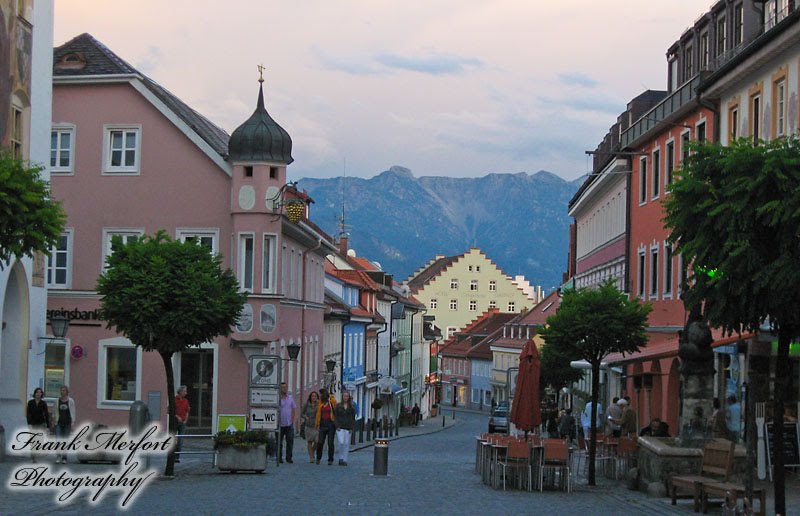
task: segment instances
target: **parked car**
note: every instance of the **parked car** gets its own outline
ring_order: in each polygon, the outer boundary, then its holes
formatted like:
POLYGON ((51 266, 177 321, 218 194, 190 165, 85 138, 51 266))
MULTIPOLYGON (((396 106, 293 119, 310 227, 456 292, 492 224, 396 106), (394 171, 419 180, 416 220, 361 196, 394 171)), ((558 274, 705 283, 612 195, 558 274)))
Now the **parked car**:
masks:
POLYGON ((489 433, 500 433, 498 432, 508 433, 509 428, 508 417, 508 405, 502 406, 498 405, 492 413, 489 419, 488 428, 489 433))

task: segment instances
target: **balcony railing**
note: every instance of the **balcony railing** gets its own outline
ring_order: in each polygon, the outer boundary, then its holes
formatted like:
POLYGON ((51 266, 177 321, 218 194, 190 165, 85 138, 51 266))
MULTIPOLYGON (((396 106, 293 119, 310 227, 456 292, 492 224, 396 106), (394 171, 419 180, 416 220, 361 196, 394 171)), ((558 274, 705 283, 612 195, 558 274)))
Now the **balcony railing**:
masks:
POLYGON ((622 133, 621 143, 623 148, 628 147, 648 132, 658 126, 665 120, 680 109, 697 98, 697 89, 701 81, 701 74, 698 74, 680 87, 645 114, 625 131, 622 133))

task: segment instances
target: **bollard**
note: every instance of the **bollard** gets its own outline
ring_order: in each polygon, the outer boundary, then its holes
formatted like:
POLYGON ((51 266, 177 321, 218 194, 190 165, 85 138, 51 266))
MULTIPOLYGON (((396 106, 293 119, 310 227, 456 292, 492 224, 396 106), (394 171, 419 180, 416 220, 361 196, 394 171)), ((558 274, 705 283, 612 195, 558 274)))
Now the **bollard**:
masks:
POLYGON ((452 412, 452 419, 455 420, 455 417, 456 413, 454 409, 452 412))
POLYGON ((365 420, 362 418, 359 422, 359 436, 358 441, 359 443, 363 443, 364 439, 364 429, 365 423, 364 425, 365 420))
POLYGON ((446 417, 444 413, 442 413, 442 427, 444 428, 446 425, 446 417))
MULTIPOLYGON (((145 430, 146 425, 150 422, 151 419, 148 405, 140 400, 137 400, 132 403, 129 410, 129 428, 132 435, 136 436, 145 430)), ((145 455, 143 459, 144 468, 149 468, 149 456, 145 455)))
POLYGON ((5 428, 0 424, 0 462, 5 462, 6 446, 5 428))
POLYGON ((397 436, 399 435, 399 429, 400 425, 398 423, 395 427, 395 431, 394 435, 397 436))
POLYGON ((374 449, 373 475, 378 476, 378 475, 385 476, 388 474, 388 458, 389 444, 388 440, 379 439, 375 440, 374 449))

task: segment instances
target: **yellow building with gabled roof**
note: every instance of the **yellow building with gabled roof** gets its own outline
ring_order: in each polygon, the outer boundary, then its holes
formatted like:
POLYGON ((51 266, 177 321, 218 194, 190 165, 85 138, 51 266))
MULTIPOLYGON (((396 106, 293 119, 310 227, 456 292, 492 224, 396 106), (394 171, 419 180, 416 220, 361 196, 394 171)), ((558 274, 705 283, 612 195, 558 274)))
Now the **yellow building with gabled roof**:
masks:
POLYGON ((507 275, 484 253, 478 248, 471 248, 468 252, 455 256, 438 255, 404 281, 413 296, 427 307, 426 315, 435 315, 436 325, 443 331, 443 337, 447 338, 490 309, 496 308, 501 312, 518 313, 533 306, 539 302, 541 297, 541 289, 537 288, 531 291, 525 281, 518 276, 516 281, 507 275))

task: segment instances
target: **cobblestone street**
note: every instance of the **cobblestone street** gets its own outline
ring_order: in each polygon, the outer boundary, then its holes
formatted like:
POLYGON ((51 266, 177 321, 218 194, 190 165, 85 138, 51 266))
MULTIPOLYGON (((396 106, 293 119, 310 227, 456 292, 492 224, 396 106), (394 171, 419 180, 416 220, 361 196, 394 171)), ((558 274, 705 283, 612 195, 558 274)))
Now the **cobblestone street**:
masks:
MULTIPOLYGON (((352 452, 348 467, 309 464, 305 457, 302 440, 296 443, 294 464, 283 464, 278 467, 271 461, 266 474, 222 474, 211 468, 207 456, 186 457, 176 468, 176 477, 171 480, 157 480, 148 485, 126 514, 252 514, 258 512, 278 514, 376 514, 384 513, 415 514, 434 511, 439 514, 642 514, 693 514, 690 502, 684 500, 675 507, 670 506, 668 499, 651 498, 641 493, 629 491, 611 481, 602 480, 600 487, 590 488, 578 477, 573 493, 503 491, 484 486, 474 471, 474 436, 485 427, 486 416, 459 412, 453 422, 448 412, 448 428, 441 429, 441 418, 425 421, 425 427, 413 430, 401 429, 400 438, 390 442, 389 477, 372 477, 373 448, 368 447, 352 452), (410 435, 415 430, 423 435, 410 435)), ((90 505, 85 498, 58 508, 51 493, 29 494, 9 492, 6 487, 0 505, 0 514, 118 514, 117 495, 107 496, 100 505, 90 505)), ((107 469, 101 465, 70 465, 73 471, 85 473, 107 469)), ((20 463, 16 458, 0 465, 4 485, 13 466, 20 463)), ((155 461, 155 466, 163 469, 163 461, 155 461)))

